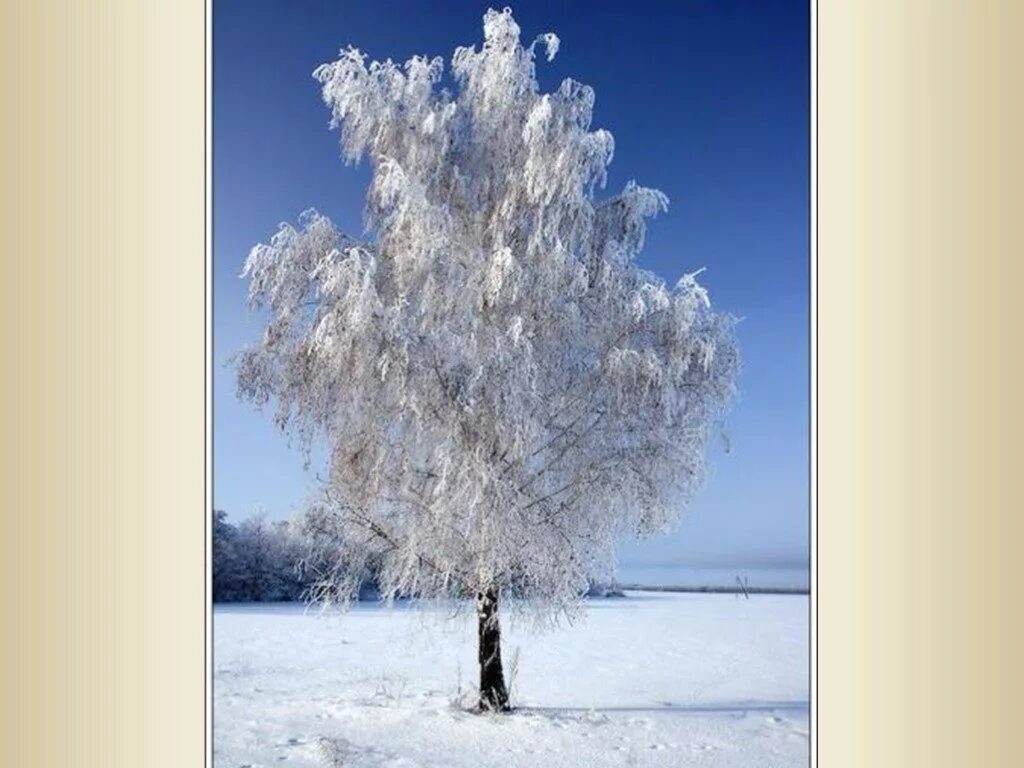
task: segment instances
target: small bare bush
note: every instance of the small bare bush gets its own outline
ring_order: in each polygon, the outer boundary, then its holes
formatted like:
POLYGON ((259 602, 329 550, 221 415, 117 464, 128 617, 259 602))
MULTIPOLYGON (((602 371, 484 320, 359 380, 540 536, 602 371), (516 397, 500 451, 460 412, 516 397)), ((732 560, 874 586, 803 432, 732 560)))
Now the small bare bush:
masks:
POLYGON ((358 752, 349 741, 343 738, 335 737, 327 737, 325 736, 320 738, 318 743, 324 763, 331 768, 344 768, 351 757, 352 757, 358 752))

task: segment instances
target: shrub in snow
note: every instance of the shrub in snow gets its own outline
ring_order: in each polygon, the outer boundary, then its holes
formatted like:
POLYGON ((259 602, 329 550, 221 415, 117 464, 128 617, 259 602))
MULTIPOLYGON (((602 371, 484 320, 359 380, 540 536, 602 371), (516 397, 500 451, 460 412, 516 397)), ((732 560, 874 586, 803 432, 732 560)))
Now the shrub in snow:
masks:
POLYGON ((590 585, 585 594, 586 597, 593 598, 610 598, 625 597, 625 593, 615 584, 601 584, 595 583, 590 585))

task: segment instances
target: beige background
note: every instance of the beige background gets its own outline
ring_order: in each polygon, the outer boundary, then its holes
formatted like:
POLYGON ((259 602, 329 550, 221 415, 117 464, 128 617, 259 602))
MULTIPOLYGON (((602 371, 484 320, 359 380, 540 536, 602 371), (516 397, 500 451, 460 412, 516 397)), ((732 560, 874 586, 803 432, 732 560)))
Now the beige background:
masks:
MULTIPOLYGON (((8 2, 0 6, 0 254, 0 388, 0 515, 0 764, 15 766, 192 766, 203 761, 204 692, 203 165, 203 6, 197 1, 8 2)), ((819 516, 818 521, 819 755, 822 766, 999 766, 1019 761, 1021 603, 1015 559, 1022 542, 1020 356, 1022 182, 1022 14, 1013 2, 832 2, 819 4, 819 516)))

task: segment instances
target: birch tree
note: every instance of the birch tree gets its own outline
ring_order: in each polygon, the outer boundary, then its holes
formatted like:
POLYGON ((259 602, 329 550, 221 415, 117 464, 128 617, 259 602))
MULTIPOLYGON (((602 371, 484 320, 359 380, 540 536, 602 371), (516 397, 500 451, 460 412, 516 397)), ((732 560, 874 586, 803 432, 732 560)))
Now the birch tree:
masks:
POLYGON ((259 405, 273 401, 278 424, 309 450, 316 442, 328 445, 328 467, 308 520, 322 563, 314 598, 343 604, 356 594, 369 562, 375 563, 383 597, 472 595, 478 618, 481 710, 506 710, 508 698, 501 664, 499 606, 503 594, 541 618, 575 611, 590 580, 610 577, 617 542, 671 528, 705 476, 707 444, 734 391, 738 362, 732 317, 712 311, 707 292, 691 272, 671 284, 636 265, 649 219, 668 208, 665 194, 630 182, 617 194, 602 194, 615 143, 609 131, 591 128, 594 90, 568 78, 552 93, 541 93, 534 70, 538 53, 553 59, 560 39, 548 33, 525 45, 509 9, 485 13, 483 45, 456 49, 447 72, 442 58, 373 61, 351 46, 314 71, 346 161, 371 163, 363 236, 344 234, 325 216, 311 209, 252 249, 245 266, 251 306, 269 318, 261 342, 238 357, 238 394, 259 405))

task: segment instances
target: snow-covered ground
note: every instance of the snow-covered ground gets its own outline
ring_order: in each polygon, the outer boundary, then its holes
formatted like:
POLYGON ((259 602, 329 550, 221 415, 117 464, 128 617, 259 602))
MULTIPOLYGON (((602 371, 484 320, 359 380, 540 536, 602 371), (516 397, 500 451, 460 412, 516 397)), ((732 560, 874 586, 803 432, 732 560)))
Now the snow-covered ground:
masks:
POLYGON ((425 615, 402 606, 391 610, 364 604, 343 615, 306 614, 300 605, 218 605, 214 612, 214 764, 219 768, 255 766, 499 768, 575 766, 746 766, 765 768, 808 765, 808 597, 781 595, 660 594, 632 592, 627 598, 590 601, 585 622, 536 635, 523 626, 504 627, 503 646, 506 673, 517 666, 511 692, 518 711, 508 716, 479 716, 463 710, 472 702, 477 673, 474 622, 469 614, 447 619, 438 608, 425 615))

